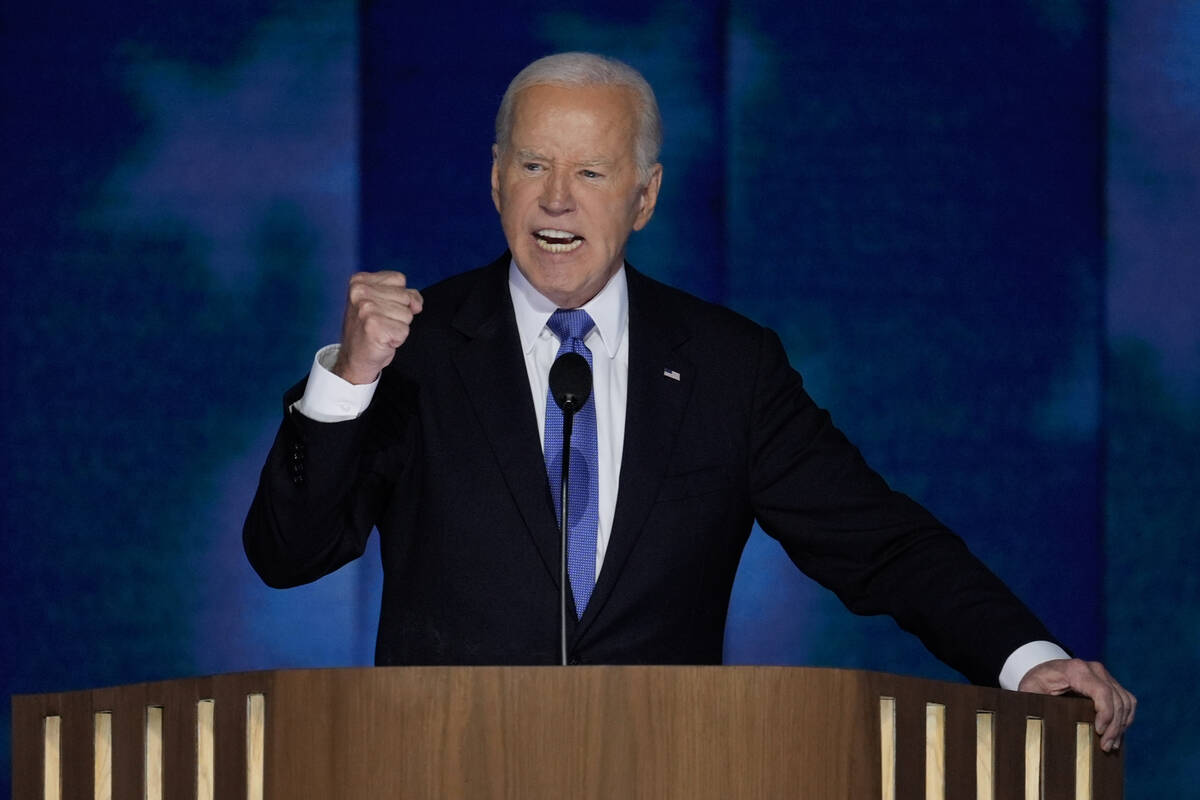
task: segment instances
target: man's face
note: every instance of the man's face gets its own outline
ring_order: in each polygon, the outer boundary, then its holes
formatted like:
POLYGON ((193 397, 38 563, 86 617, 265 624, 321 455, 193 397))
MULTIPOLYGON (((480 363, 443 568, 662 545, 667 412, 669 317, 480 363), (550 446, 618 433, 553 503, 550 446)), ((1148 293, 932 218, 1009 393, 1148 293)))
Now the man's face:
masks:
POLYGON ((610 86, 568 87, 539 85, 522 90, 516 97, 509 148, 504 152, 495 152, 491 177, 493 197, 507 242, 519 269, 533 286, 562 309, 579 307, 596 295, 623 263, 626 242, 632 231, 643 228, 653 213, 661 177, 661 165, 655 165, 645 185, 640 185, 634 153, 636 115, 632 90, 610 86))

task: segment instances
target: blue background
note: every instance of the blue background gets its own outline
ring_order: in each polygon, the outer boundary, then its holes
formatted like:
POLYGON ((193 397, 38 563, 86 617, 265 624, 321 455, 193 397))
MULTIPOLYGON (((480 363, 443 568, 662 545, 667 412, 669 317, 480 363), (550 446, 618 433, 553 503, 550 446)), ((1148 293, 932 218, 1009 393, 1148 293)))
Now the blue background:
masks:
MULTIPOLYGON (((1187 796, 1200 776, 1193 679, 1200 669, 1200 494, 1200 56, 1200 4, 1146 0, 1009 0, 977 7, 951 2, 599 2, 577 11, 561 3, 517 2, 491 8, 449 0, 417 13, 395 3, 130 0, 111 7, 70 1, 4 9, 0 18, 3 313, 3 466, 0 475, 0 694, 9 695, 248 669, 370 663, 378 608, 378 552, 313 585, 280 593, 261 586, 241 555, 240 526, 280 412, 281 391, 304 374, 317 347, 336 339, 347 277, 358 268, 402 269, 418 287, 492 259, 505 247, 487 189, 494 110, 510 76, 534 57, 565 48, 606 52, 638 66, 657 89, 666 124, 664 189, 654 221, 631 241, 630 261, 652 275, 734 308, 778 330, 815 396, 885 476, 951 524, 1081 656, 1103 659, 1143 701, 1127 750, 1128 797, 1187 796)), ((958 679, 886 619, 857 619, 796 572, 774 541, 756 533, 747 549, 730 611, 728 662, 836 665, 958 679)), ((7 789, 9 718, 4 707, 0 785, 7 789)))

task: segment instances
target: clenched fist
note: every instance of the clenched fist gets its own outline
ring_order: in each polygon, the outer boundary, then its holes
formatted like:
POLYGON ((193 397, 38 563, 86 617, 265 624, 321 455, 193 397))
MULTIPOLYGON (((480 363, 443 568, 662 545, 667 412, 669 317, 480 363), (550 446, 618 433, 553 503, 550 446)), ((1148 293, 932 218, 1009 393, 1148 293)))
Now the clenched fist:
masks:
POLYGON ((408 288, 404 274, 392 271, 381 271, 373 273, 361 272, 351 276, 342 328, 341 346, 332 372, 352 384, 365 384, 374 381, 382 369, 392 361, 396 351, 407 339, 413 319, 424 307, 420 292, 408 288))

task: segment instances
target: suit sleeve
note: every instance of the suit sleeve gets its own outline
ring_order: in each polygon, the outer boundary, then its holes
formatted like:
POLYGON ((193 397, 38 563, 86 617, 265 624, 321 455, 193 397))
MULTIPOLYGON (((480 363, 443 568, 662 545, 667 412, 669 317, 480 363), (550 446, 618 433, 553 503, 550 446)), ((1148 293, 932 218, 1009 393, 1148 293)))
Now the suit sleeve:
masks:
POLYGON ((978 684, 996 685, 1005 659, 1020 646, 1034 640, 1055 640, 1023 603, 967 549, 962 540, 906 495, 893 491, 805 392, 801 378, 790 366, 776 334, 764 329, 758 356, 751 438, 751 494, 754 511, 764 531, 780 541, 788 555, 801 570, 834 592, 852 612, 865 615, 888 614, 904 629, 918 636, 934 655, 978 684))
POLYGON ((265 464, 243 528, 243 545, 250 563, 266 584, 280 589, 314 581, 362 555, 372 528, 391 503, 407 503, 402 490, 411 477, 416 441, 410 400, 399 381, 383 381, 367 411, 356 419, 333 423, 311 420, 290 407, 303 394, 303 382, 284 395, 284 416, 265 464))

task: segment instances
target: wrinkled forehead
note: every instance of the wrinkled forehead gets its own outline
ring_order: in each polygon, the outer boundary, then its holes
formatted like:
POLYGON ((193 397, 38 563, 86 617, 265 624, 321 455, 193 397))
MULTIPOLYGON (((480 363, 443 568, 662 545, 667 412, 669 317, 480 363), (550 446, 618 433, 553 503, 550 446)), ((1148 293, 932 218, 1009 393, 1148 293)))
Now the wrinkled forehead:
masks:
POLYGON ((612 158, 632 154, 635 142, 636 126, 636 98, 631 89, 622 86, 538 84, 523 89, 514 96, 512 124, 509 143, 515 151, 554 145, 568 149, 603 149, 612 158))

